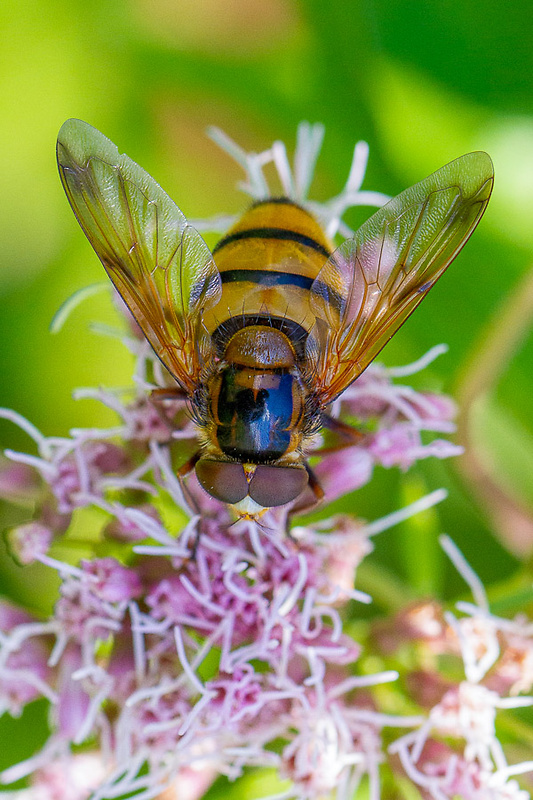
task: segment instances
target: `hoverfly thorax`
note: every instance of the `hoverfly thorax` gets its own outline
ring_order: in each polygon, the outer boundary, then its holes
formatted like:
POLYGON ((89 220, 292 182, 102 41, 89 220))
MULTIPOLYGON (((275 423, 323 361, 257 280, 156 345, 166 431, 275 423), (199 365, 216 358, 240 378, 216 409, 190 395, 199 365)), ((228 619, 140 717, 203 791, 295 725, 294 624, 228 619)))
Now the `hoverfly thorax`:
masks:
POLYGON ((78 120, 67 120, 59 133, 57 151, 60 175, 73 211, 111 279, 155 352, 177 384, 176 393, 188 396, 199 433, 200 449, 185 467, 195 469, 200 483, 211 496, 235 506, 240 515, 255 516, 266 508, 292 502, 309 486, 318 499, 322 490, 306 461, 314 434, 324 425, 334 431, 347 430, 327 413, 332 403, 363 372, 425 296, 468 240, 487 206, 493 183, 493 165, 487 153, 473 152, 456 159, 385 204, 336 250, 310 209, 292 197, 266 197, 256 202, 210 251, 200 235, 154 179, 94 128, 78 120))
POLYGON ((304 388, 296 368, 295 354, 286 336, 278 330, 264 326, 248 326, 233 336, 226 351, 223 368, 213 383, 211 398, 211 411, 216 424, 216 438, 222 452, 229 457, 247 463, 271 463, 279 460, 289 451, 294 450, 299 438, 299 429, 304 409, 304 388))

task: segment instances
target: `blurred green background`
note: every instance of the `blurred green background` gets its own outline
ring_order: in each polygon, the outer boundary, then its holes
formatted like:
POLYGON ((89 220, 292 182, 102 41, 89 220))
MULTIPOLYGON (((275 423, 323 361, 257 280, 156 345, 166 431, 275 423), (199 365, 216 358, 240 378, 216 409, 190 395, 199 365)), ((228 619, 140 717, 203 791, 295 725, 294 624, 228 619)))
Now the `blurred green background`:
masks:
MULTIPOLYGON (((73 387, 129 384, 132 364, 120 344, 89 331, 91 319, 117 324, 109 297, 101 295, 84 303, 57 336, 47 330, 56 308, 76 289, 103 279, 103 271, 75 221, 60 184, 55 163, 55 136, 66 117, 79 117, 98 127, 158 180, 190 218, 243 210, 247 199, 234 188, 240 170, 203 135, 207 124, 218 124, 247 149, 263 149, 279 137, 292 149, 299 120, 323 121, 328 129, 312 195, 321 200, 338 192, 346 178, 355 141, 364 137, 371 145, 365 188, 395 194, 466 151, 485 148, 495 161, 496 181, 492 202, 476 234, 440 284, 383 353, 385 364, 402 364, 418 358, 432 345, 447 341, 451 350, 412 382, 419 388, 442 389, 464 399, 461 437, 469 442, 468 457, 460 462, 423 462, 404 478, 396 471, 380 470, 371 485, 343 506, 371 520, 442 484, 450 489, 450 499, 436 511, 383 536, 373 563, 377 573, 395 575, 406 592, 452 595, 463 588, 440 556, 435 537, 444 530, 452 535, 498 599, 516 607, 519 590, 530 585, 528 562, 533 540, 533 342, 531 338, 533 239, 533 14, 529 0, 498 2, 359 0, 325 4, 320 0, 92 0, 3 0, 0 9, 0 142, 0 247, 1 405, 16 408, 48 435, 66 434, 71 427, 111 424, 112 416, 93 401, 71 399, 73 387)), ((6 560, 3 567, 3 592, 39 607, 42 586, 6 560)), ((13 426, 0 421, 0 439, 5 446, 31 450, 31 441, 13 426)), ((370 213, 360 208, 346 218, 354 226, 370 213)), ((3 526, 14 519, 15 511, 3 505, 3 526)), ((376 574, 367 581, 378 595, 376 574)))
MULTIPOLYGON (((371 146, 365 188, 395 194, 464 152, 487 149, 496 164, 494 197, 476 234, 445 277, 382 354, 386 365, 407 363, 442 341, 451 349, 413 382, 419 388, 447 391, 462 401, 461 440, 468 445, 467 456, 450 462, 424 461, 404 477, 396 470, 378 470, 371 485, 337 506, 373 520, 439 486, 449 488, 449 500, 437 509, 382 535, 360 573, 360 588, 368 589, 377 601, 368 613, 382 613, 413 596, 433 594, 449 600, 467 591, 436 545, 439 532, 449 532, 485 582, 497 613, 531 610, 531 556, 533 541, 533 341, 530 334, 533 311, 533 8, 529 0, 471 0, 347 0, 327 4, 320 0, 4 0, 0 5, 0 396, 0 405, 17 409, 48 435, 65 435, 71 427, 111 424, 113 416, 92 401, 71 399, 75 386, 129 385, 132 365, 122 346, 89 330, 91 320, 118 323, 108 296, 98 296, 83 304, 57 336, 47 330, 57 307, 78 288, 103 279, 103 271, 73 217, 60 184, 55 163, 55 136, 66 117, 80 117, 100 129, 157 179, 188 216, 195 218, 244 209, 247 199, 234 189, 240 170, 203 135, 208 123, 220 126, 245 148, 262 150, 278 137, 292 149, 299 120, 325 122, 326 137, 312 196, 322 200, 338 192, 345 181, 355 141, 365 138, 371 146)), ((0 561, 0 592, 39 610, 49 608, 53 594, 45 568, 17 568, 3 551, 0 561)), ((32 443, 13 426, 0 420, 0 443, 30 451, 32 443)), ((0 524, 4 527, 28 514, 0 502, 0 524)), ((355 226, 370 213, 360 208, 346 217, 355 226)), ((3 764, 21 758, 20 741, 11 755, 4 747, 3 764)), ((4 743, 11 740, 13 726, 4 717, 4 743)))

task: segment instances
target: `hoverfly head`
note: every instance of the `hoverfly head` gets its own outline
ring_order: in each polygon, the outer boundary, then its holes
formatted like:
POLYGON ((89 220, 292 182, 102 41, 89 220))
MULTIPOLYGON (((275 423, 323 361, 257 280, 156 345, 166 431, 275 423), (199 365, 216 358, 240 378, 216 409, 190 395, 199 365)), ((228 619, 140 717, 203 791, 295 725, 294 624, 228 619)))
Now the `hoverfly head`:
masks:
POLYGON ((269 464, 243 464, 238 462, 217 460, 202 458, 196 464, 196 475, 202 487, 213 497, 234 507, 241 516, 252 517, 259 515, 266 509, 287 504, 298 497, 308 485, 308 473, 303 465, 287 466, 280 466, 269 464))

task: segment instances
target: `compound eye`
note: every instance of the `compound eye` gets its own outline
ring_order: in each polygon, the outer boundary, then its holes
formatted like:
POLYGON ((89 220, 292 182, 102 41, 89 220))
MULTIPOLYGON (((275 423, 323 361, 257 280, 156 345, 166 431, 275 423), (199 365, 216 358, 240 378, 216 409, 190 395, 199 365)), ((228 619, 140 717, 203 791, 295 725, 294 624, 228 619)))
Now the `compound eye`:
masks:
POLYGON ((242 464, 234 462, 229 462, 201 459, 197 463, 195 469, 199 482, 206 492, 216 499, 229 504, 236 504, 248 495, 248 485, 242 464))
POLYGON ((249 493, 253 500, 260 505, 267 508, 283 505, 293 500, 301 494, 308 484, 308 474, 304 467, 282 467, 258 465, 249 486, 249 493))

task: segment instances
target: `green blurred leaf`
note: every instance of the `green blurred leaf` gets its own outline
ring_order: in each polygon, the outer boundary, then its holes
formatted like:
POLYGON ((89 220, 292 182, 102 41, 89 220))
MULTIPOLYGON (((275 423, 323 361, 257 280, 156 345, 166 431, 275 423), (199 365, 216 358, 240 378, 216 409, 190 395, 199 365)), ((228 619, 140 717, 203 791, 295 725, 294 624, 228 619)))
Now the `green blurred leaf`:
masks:
POLYGON ((472 443, 485 467, 489 470, 497 484, 505 488, 507 492, 533 506, 533 438, 497 399, 491 395, 482 396, 473 404, 471 416, 472 443))
MULTIPOLYGON (((47 721, 47 714, 49 706, 48 701, 40 700, 29 704, 24 708, 20 718, 13 718, 4 713, 0 718, 0 740, 2 744, 0 751, 0 771, 20 762, 32 756, 44 745, 49 733, 47 721)), ((26 781, 19 781, 10 785, 9 789, 15 789, 25 785, 26 781)))
POLYGON ((364 4, 371 22, 372 42, 375 48, 388 52, 400 60, 414 65, 456 91, 469 96, 477 102, 508 109, 512 107, 531 112, 533 108, 533 96, 531 90, 531 77, 533 73, 533 49, 524 33, 533 23, 533 8, 527 0, 512 0, 504 5, 497 1, 461 3, 456 0, 444 0, 429 4, 419 0, 373 0, 372 4, 364 4))
MULTIPOLYGON (((418 595, 439 597, 441 595, 443 574, 442 565, 443 556, 438 540, 441 529, 438 507, 433 507, 414 516, 401 525, 401 531, 398 538, 399 555, 407 583, 418 595)), ((427 488, 420 477, 413 474, 405 477, 402 488, 402 506, 413 502, 427 493, 427 488)))

